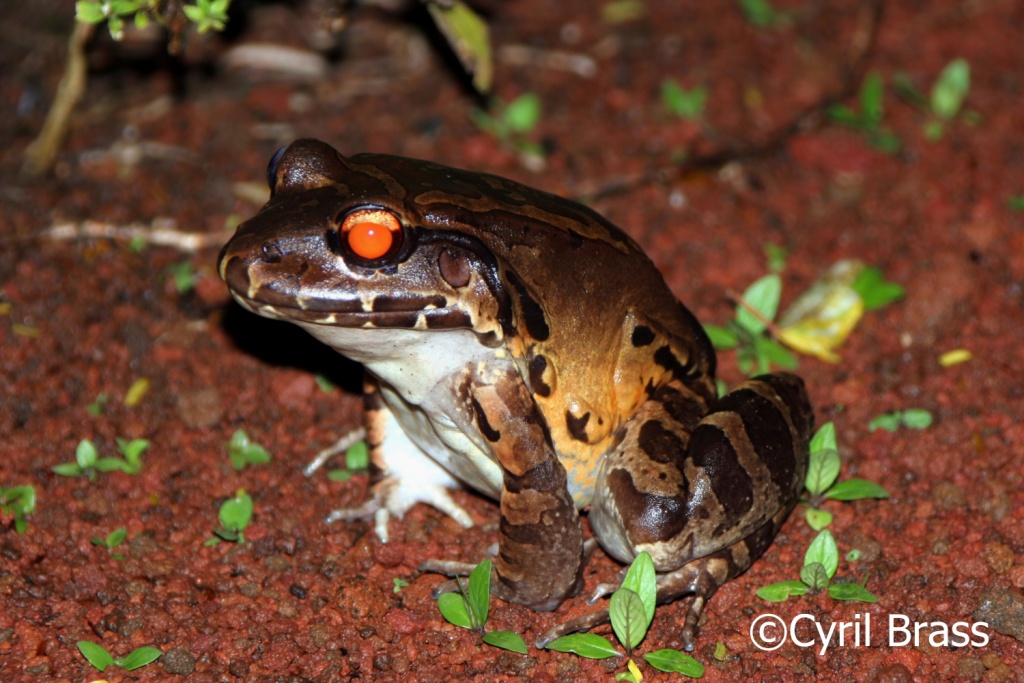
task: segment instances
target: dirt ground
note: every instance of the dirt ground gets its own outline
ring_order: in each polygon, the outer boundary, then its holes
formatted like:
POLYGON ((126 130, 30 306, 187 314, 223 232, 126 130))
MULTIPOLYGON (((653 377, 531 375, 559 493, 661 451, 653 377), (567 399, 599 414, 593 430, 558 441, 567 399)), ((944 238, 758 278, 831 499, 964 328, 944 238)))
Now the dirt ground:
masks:
MULTIPOLYGON (((504 175, 569 197, 596 196, 592 204, 645 246, 677 295, 706 323, 723 323, 733 312, 727 296, 767 272, 765 245, 785 246, 784 306, 838 259, 861 258, 907 289, 904 300, 866 315, 832 364, 802 356, 799 371, 807 381, 819 421, 836 423, 844 476, 883 483, 892 499, 826 504, 841 554, 837 579, 866 582, 878 603, 837 602, 823 593, 769 604, 754 594, 764 584, 796 577, 812 532, 799 507, 762 560, 718 592, 706 609, 694 656, 706 666, 705 681, 1024 681, 1024 396, 1019 369, 1024 338, 1024 49, 1024 4, 1011 0, 891 0, 873 24, 863 2, 776 1, 780 24, 755 27, 732 2, 644 2, 631 20, 609 21, 608 4, 527 0, 484 3, 497 53, 495 94, 506 102, 527 91, 539 94, 544 112, 531 138, 547 151, 543 169, 527 170, 516 153, 475 127, 469 114, 481 103, 422 10, 364 7, 348 12, 345 30, 331 41, 319 28, 325 3, 241 3, 227 34, 190 40, 181 60, 166 58, 160 38, 135 37, 119 47, 101 34, 90 45, 90 84, 53 175, 36 181, 19 174, 22 153, 40 127, 61 72, 72 2, 3 3, 0 51, 0 487, 33 485, 39 499, 24 534, 16 534, 12 515, 0 515, 0 679, 6 682, 107 680, 270 681, 611 681, 626 665, 533 649, 525 656, 496 649, 442 619, 429 593, 442 579, 416 570, 424 558, 482 559, 496 536, 497 506, 470 491, 455 494, 477 523, 468 531, 422 504, 390 526, 393 542, 381 545, 366 522, 323 524, 329 509, 362 503, 370 482, 361 474, 346 482, 300 472, 314 453, 360 422, 359 369, 288 325, 255 318, 232 303, 214 268, 219 245, 265 200, 265 165, 275 149, 303 135, 324 139, 345 152, 389 152, 504 175), (901 143, 894 154, 875 149, 866 134, 829 122, 820 105, 862 77, 858 55, 886 84, 883 124, 901 143), (957 57, 970 63, 969 113, 948 123, 938 141, 925 137, 929 113, 898 95, 894 83, 905 77, 926 95, 945 65, 957 57), (85 222, 166 226, 213 236, 210 245, 191 252, 117 239, 40 237, 51 226, 85 222), (50 468, 71 461, 82 438, 113 456, 116 437, 149 439, 141 473, 62 478, 50 468), (220 504, 244 487, 255 503, 246 543, 208 546, 220 504), (161 648, 163 658, 134 672, 93 670, 74 645, 82 639, 102 643, 116 658, 146 644, 161 648), (689 122, 667 112, 659 91, 665 78, 709 89, 704 119, 689 122), (803 646, 789 639, 773 652, 756 648, 750 626, 766 614, 806 618, 803 646), (290 47, 301 60, 291 71, 257 67, 233 49, 256 42, 290 47), (272 452, 273 462, 235 471, 225 445, 239 427, 272 452), (931 410, 936 422, 926 430, 868 431, 872 417, 906 407, 931 410), (872 640, 812 645, 811 618, 822 627, 867 623, 872 640), (985 638, 964 646, 930 634, 977 621, 985 638), (903 643, 887 626, 901 615, 925 628, 918 643, 903 643), (123 526, 128 540, 112 552, 89 541, 123 526), (194 287, 179 291, 170 269, 190 263, 194 287), (123 401, 130 386, 145 377, 150 387, 132 407, 123 401), (714 160, 681 173, 662 173, 682 158, 714 160), (971 360, 943 368, 940 354, 967 349, 971 360), (724 662, 713 657, 717 642, 728 648, 724 662), (338 386, 321 390, 318 373, 338 386)), ((591 610, 581 596, 544 615, 495 600, 488 628, 516 630, 530 642, 555 623, 591 610)), ((678 646, 685 600, 660 609, 640 652, 678 646)), ((613 578, 619 565, 597 551, 586 568, 587 588, 613 578)), ((741 379, 733 353, 721 353, 719 374, 730 383, 741 379)), ((646 680, 681 680, 641 664, 646 680)))

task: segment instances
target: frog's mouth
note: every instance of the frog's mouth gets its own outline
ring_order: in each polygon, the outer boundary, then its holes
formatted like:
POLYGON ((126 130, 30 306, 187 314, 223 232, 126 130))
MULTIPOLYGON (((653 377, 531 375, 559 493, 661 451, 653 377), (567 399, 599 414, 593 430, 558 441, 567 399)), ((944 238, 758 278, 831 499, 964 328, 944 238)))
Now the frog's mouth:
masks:
POLYGON ((436 330, 472 328, 471 316, 464 310, 447 306, 447 301, 440 296, 396 298, 391 296, 379 295, 367 302, 360 298, 346 299, 293 298, 285 302, 280 295, 269 297, 259 296, 263 290, 258 290, 249 295, 243 294, 231 287, 232 296, 245 309, 262 316, 290 322, 349 328, 393 328, 427 330, 436 330))

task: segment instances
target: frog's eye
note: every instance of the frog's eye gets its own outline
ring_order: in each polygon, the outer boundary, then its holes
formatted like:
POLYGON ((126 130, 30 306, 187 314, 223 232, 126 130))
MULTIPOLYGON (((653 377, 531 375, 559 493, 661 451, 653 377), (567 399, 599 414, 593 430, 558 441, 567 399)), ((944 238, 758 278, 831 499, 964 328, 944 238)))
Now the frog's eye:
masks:
POLYGON ((278 164, 281 158, 288 147, 284 146, 277 150, 268 164, 267 171, 267 179, 268 185, 272 194, 276 189, 278 164))
POLYGON ((400 245, 402 235, 401 224, 395 215, 385 210, 374 208, 354 211, 344 218, 341 228, 342 239, 352 253, 363 259, 375 260, 395 251, 400 245))

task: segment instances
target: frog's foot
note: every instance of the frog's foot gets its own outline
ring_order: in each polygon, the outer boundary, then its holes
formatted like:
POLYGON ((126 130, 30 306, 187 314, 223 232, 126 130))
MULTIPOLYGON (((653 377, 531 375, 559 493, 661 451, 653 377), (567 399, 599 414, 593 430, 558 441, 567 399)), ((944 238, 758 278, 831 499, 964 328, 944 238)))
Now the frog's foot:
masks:
POLYGON ((307 477, 312 476, 315 472, 326 464, 330 459, 339 454, 345 452, 351 447, 362 440, 366 439, 367 433, 365 428, 360 427, 351 430, 344 434, 332 445, 318 452, 312 461, 303 468, 303 474, 307 477))
POLYGON ((392 516, 401 519, 410 508, 417 503, 422 502, 436 508, 453 519, 465 528, 473 527, 473 522, 467 511, 451 497, 448 484, 451 480, 443 482, 420 480, 414 478, 387 477, 374 485, 372 497, 360 506, 333 510, 326 518, 326 522, 363 520, 373 518, 375 532, 379 540, 385 543, 389 541, 388 524, 392 516))

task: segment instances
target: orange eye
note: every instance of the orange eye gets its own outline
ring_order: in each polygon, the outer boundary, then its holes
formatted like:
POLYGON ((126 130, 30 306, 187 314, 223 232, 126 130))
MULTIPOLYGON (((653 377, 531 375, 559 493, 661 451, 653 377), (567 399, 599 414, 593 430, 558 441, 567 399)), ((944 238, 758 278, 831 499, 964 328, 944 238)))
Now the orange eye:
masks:
POLYGON ((401 226, 398 220, 393 214, 381 209, 364 209, 352 213, 345 217, 341 230, 344 239, 353 253, 364 259, 371 260, 380 258, 393 249, 401 236, 401 226))

